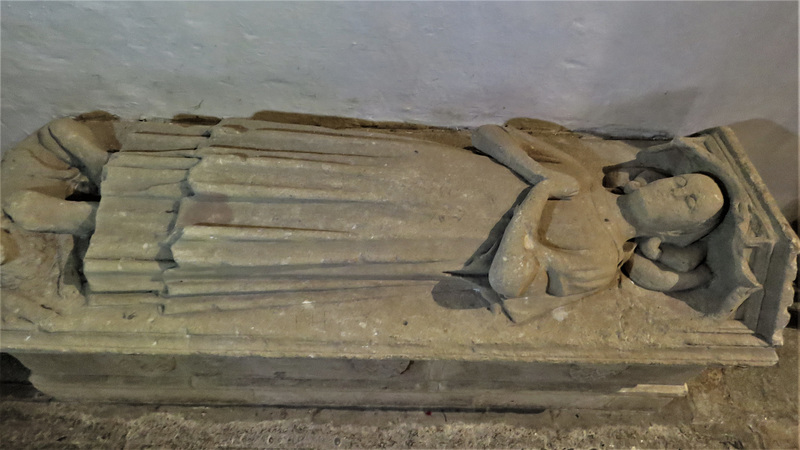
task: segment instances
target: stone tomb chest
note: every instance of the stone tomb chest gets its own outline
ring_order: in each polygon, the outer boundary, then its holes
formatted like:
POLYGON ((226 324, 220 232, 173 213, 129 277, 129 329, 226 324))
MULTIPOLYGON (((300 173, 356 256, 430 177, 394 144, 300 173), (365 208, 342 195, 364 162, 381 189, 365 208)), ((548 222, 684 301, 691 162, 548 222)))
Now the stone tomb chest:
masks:
POLYGON ((772 365, 791 298, 798 242, 729 128, 716 128, 674 141, 636 142, 601 139, 540 121, 521 119, 472 131, 265 112, 248 119, 176 118, 170 121, 129 122, 96 113, 50 123, 6 154, 3 161, 2 347, 32 370, 31 382, 40 390, 61 399, 163 403, 389 407, 504 408, 656 408, 685 392, 685 382, 708 365, 772 365), (684 215, 698 224, 655 227, 648 218, 671 224, 684 215))

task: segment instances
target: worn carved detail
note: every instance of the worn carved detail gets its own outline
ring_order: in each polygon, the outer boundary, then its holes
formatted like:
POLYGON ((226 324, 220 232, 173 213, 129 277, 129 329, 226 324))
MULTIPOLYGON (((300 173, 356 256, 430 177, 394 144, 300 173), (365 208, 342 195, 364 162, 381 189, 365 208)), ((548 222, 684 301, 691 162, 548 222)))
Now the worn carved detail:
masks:
MULTIPOLYGON (((3 166, 3 264, 10 264, 19 256, 13 228, 28 231, 76 235, 76 269, 86 282, 76 282, 91 304, 119 304, 146 301, 161 304, 163 314, 251 308, 268 299, 273 303, 340 302, 394 295, 435 281, 442 298, 477 292, 480 306, 501 310, 512 320, 517 319, 511 307, 518 298, 582 297, 617 287, 625 276, 644 289, 671 293, 705 314, 736 318, 771 339, 781 321, 763 316, 782 314, 765 299, 764 287, 775 264, 796 254, 796 243, 778 234, 758 187, 742 182, 751 173, 731 133, 722 129, 653 146, 624 163, 609 160, 587 146, 578 135, 544 122, 535 122, 537 129, 524 130, 532 121, 516 120, 503 127, 488 124, 473 131, 470 149, 378 130, 337 129, 246 119, 226 119, 214 124, 107 121, 112 139, 78 120, 62 119, 52 122, 7 154, 3 166)), ((4 289, 14 287, 11 277, 4 277, 4 289)), ((768 289, 783 291, 786 281, 780 282, 768 289)))

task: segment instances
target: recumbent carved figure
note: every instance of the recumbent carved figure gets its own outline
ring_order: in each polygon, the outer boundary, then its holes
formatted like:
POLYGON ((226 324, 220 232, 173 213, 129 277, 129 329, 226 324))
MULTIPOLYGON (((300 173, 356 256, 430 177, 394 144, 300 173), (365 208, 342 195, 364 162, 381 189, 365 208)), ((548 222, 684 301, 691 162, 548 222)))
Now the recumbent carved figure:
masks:
POLYGON ((4 166, 4 212, 20 227, 30 230, 92 236, 82 267, 91 290, 98 292, 154 291, 166 297, 378 288, 455 277, 470 281, 491 306, 516 297, 585 295, 614 285, 623 272, 642 288, 661 291, 682 291, 708 286, 718 274, 709 262, 707 238, 728 214, 729 197, 720 167, 711 160, 671 165, 676 151, 686 151, 686 143, 672 142, 648 155, 667 155, 663 162, 649 165, 646 158, 614 167, 581 146, 580 140, 568 134, 561 140, 546 140, 513 127, 483 126, 473 132, 472 141, 478 152, 386 133, 338 130, 233 118, 212 126, 148 123, 116 127, 121 151, 113 152, 79 121, 64 118, 46 126, 7 157, 4 166), (102 195, 100 203, 65 200, 77 192, 102 195))

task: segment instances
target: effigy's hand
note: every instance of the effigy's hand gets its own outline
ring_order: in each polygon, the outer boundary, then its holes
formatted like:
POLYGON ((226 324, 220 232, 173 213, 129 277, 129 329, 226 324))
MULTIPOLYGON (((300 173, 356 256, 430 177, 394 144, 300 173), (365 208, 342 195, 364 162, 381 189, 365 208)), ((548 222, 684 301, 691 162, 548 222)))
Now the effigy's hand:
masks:
POLYGON ((23 190, 12 193, 4 200, 4 211, 13 219, 14 223, 29 231, 85 235, 94 230, 94 220, 98 204, 97 202, 69 201, 46 195, 30 190, 23 190))
POLYGON ((662 254, 661 246, 662 242, 661 238, 653 237, 648 238, 642 238, 638 239, 638 246, 644 256, 654 261, 659 260, 662 254))
POLYGON ((515 134, 516 130, 494 125, 484 125, 473 131, 471 139, 474 147, 493 158, 517 174, 527 182, 534 185, 540 182, 544 178, 543 167, 534 160, 530 158, 524 147, 525 143, 515 134))
POLYGON ((634 179, 627 182, 622 186, 623 191, 626 195, 652 182, 665 177, 665 175, 656 171, 648 169, 643 169, 634 179))
POLYGON ((706 263, 687 271, 679 271, 659 262, 654 261, 637 252, 624 264, 623 270, 634 283, 646 289, 664 292, 669 292, 693 289, 709 282, 713 275, 706 263))
POLYGON ((580 186, 577 180, 572 176, 553 170, 545 169, 545 179, 547 182, 547 190, 550 198, 555 199, 564 200, 574 196, 580 191, 580 186))
POLYGON ((543 153, 540 158, 549 162, 566 161, 572 161, 570 157, 551 145, 539 142, 526 133, 509 127, 502 127, 494 125, 484 125, 475 130, 472 135, 472 143, 476 148, 495 159, 513 171, 529 183, 535 186, 547 181, 549 197, 557 199, 566 199, 575 195, 579 192, 580 186, 575 177, 544 166, 531 155, 535 147, 543 153))
POLYGON ((629 194, 639 189, 643 186, 642 182, 638 180, 631 180, 626 183, 622 186, 622 190, 624 194, 629 194))

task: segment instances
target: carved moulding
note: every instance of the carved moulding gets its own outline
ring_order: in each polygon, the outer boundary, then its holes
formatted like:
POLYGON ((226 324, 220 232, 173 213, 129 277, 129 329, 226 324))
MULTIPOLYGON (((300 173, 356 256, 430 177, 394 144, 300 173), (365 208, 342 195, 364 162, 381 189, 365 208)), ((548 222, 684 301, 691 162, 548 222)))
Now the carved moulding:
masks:
MULTIPOLYGON (((372 398, 378 404, 409 402, 421 382, 454 382, 447 374, 479 369, 493 373, 510 364, 525 372, 555 371, 541 386, 571 385, 597 393, 591 405, 606 405, 636 395, 635 385, 659 386, 661 398, 680 394, 684 379, 707 363, 770 365, 788 315, 797 242, 730 130, 721 127, 647 148, 573 133, 554 124, 526 119, 467 131, 271 113, 248 119, 128 122, 97 114, 53 122, 4 155, 3 345, 39 373, 38 386, 64 397, 85 397, 88 378, 74 384, 53 373, 53 352, 68 350, 64 365, 89 367, 109 378, 120 376, 99 359, 129 364, 122 354, 138 354, 144 368, 166 357, 163 378, 180 383, 178 398, 145 385, 135 398, 150 401, 201 401, 203 397, 183 384, 186 379, 210 381, 190 355, 202 353, 224 367, 259 364, 312 384, 313 358, 325 358, 329 367, 347 364, 346 378, 388 381, 406 397, 372 398), (638 191, 681 199, 674 207, 712 205, 698 227, 653 231, 617 200, 638 191), (653 363, 668 377, 630 375, 653 363), (603 372, 585 383, 572 375, 583 370, 603 372), (261 362, 237 360, 245 354, 261 362)), ((522 380, 498 378, 489 383, 496 394, 509 387, 533 390, 526 406, 565 406, 522 380)), ((223 371, 221 401, 276 403, 234 395, 233 374, 223 371)), ((248 373, 245 378, 270 385, 261 389, 276 396, 273 376, 248 373)), ((444 396, 438 405, 463 406, 466 400, 444 396)), ((321 394, 315 401, 340 405, 344 400, 321 394)), ((485 381, 476 379, 462 387, 461 396, 485 381)))

